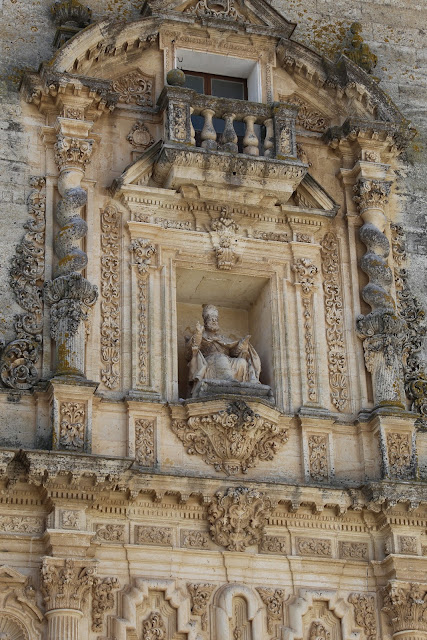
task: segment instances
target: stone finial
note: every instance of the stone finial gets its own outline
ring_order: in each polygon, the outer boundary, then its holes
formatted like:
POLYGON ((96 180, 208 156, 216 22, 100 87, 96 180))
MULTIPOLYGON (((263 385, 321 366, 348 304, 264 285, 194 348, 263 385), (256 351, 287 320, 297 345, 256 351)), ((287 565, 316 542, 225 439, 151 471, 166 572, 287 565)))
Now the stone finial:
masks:
POLYGON ((372 73, 372 71, 375 67, 377 63, 377 56, 371 51, 369 46, 364 42, 361 34, 362 30, 362 25, 355 21, 350 27, 347 46, 343 49, 343 53, 352 61, 363 69, 368 73, 372 73))
POLYGON ((89 7, 86 7, 77 0, 58 0, 51 8, 51 12, 53 20, 58 27, 54 39, 54 46, 59 48, 79 31, 89 25, 92 17, 92 12, 89 7))

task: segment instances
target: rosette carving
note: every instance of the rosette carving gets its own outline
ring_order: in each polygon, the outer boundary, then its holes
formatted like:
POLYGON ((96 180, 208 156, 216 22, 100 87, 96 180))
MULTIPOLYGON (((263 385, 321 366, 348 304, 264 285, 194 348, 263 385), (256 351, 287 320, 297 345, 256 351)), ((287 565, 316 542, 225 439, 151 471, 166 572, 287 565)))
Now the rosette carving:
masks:
POLYGON ((229 404, 227 408, 216 413, 200 416, 191 417, 187 420, 172 420, 172 429, 177 436, 185 446, 187 451, 191 455, 199 455, 208 464, 212 464, 217 471, 223 471, 229 475, 234 475, 238 473, 246 473, 248 469, 255 466, 259 461, 272 460, 279 446, 286 443, 288 439, 288 429, 265 419, 254 411, 243 401, 236 401, 229 404))
POLYGON ((42 291, 42 284, 45 262, 44 244, 45 240, 45 210, 46 206, 45 177, 33 177, 30 182, 32 189, 28 198, 27 205, 31 217, 25 224, 26 233, 17 247, 11 265, 9 281, 17 302, 24 309, 24 313, 16 315, 14 325, 17 337, 5 346, 0 361, 0 374, 2 382, 7 386, 19 390, 28 390, 38 381, 39 375, 36 365, 40 355, 42 343, 43 302, 42 291))
POLYGON ((210 525, 210 531, 213 541, 217 544, 226 548, 231 551, 244 551, 248 546, 260 543, 262 539, 265 526, 273 508, 271 501, 265 494, 257 490, 244 487, 230 488, 224 493, 217 491, 208 509, 208 521, 210 525))

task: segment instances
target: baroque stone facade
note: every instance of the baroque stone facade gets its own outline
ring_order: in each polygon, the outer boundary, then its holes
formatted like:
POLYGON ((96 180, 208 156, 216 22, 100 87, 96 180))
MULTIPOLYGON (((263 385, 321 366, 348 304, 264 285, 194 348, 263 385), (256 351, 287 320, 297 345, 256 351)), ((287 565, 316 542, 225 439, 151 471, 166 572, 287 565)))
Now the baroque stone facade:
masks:
POLYGON ((14 126, 25 128, 25 153, 20 161, 30 178, 25 211, 12 210, 16 239, 7 250, 0 350, 0 637, 29 640, 205 640, 417 640, 426 639, 427 565, 427 367, 423 364, 424 312, 413 285, 401 192, 416 133, 372 74, 382 72, 381 51, 373 51, 364 38, 366 26, 350 20, 328 58, 298 42, 293 5, 278 10, 265 0, 148 1, 121 12, 127 1, 101 12, 99 0, 52 2, 52 51, 22 74, 14 126), (239 84, 239 99, 219 88, 239 84), (196 75, 204 90, 193 89, 196 75))

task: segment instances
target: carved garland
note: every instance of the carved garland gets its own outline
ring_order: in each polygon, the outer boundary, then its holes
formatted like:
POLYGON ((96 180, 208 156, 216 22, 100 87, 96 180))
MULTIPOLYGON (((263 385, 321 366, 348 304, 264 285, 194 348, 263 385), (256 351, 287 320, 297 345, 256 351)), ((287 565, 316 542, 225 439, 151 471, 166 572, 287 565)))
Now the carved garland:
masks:
POLYGON ((273 459, 279 445, 288 442, 288 428, 267 421, 257 414, 243 401, 236 401, 229 404, 227 408, 216 413, 202 416, 191 417, 187 420, 172 420, 172 430, 186 447, 189 454, 200 455, 207 464, 212 464, 217 471, 224 471, 229 475, 234 475, 238 473, 246 473, 249 468, 253 467, 260 461, 273 459))
POLYGON ((333 233, 327 233, 324 237, 321 244, 322 272, 324 277, 323 286, 325 295, 326 329, 326 335, 328 346, 328 358, 329 380, 332 404, 340 411, 346 410, 348 403, 349 392, 348 385, 348 370, 344 339, 343 299, 339 271, 339 253, 337 236, 333 233))
POLYGON ((16 338, 6 345, 0 358, 0 376, 3 383, 12 389, 25 390, 32 388, 39 378, 39 374, 36 365, 40 355, 42 343, 43 315, 42 283, 44 274, 45 258, 44 248, 45 238, 45 216, 46 202, 45 177, 34 177, 29 181, 32 188, 27 201, 28 210, 32 218, 25 223, 24 228, 27 230, 23 238, 16 248, 15 255, 12 260, 9 281, 17 302, 26 312, 16 315, 14 324, 16 338))
POLYGON ((101 381, 110 389, 114 389, 120 384, 120 360, 121 338, 120 313, 121 284, 120 279, 120 234, 121 218, 120 213, 114 206, 107 206, 105 210, 101 212, 101 301, 101 360, 103 364, 101 371, 101 381))
POLYGON ((318 268, 308 258, 300 258, 291 266, 296 275, 296 282, 301 286, 301 292, 303 308, 304 326, 304 334, 306 358, 306 374, 308 389, 308 397, 310 401, 314 402, 318 401, 317 392, 315 361, 314 334, 313 311, 313 299, 314 279, 318 272, 318 268))

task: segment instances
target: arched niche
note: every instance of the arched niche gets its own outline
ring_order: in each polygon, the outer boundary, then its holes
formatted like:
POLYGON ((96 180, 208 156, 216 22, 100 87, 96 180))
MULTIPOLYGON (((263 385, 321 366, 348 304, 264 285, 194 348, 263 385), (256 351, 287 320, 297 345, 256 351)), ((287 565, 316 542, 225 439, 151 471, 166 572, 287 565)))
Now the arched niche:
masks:
POLYGON ((264 607, 258 595, 247 586, 239 584, 230 584, 222 587, 215 593, 212 609, 212 637, 219 638, 223 640, 233 640, 237 637, 242 640, 256 640, 266 637, 264 607))

